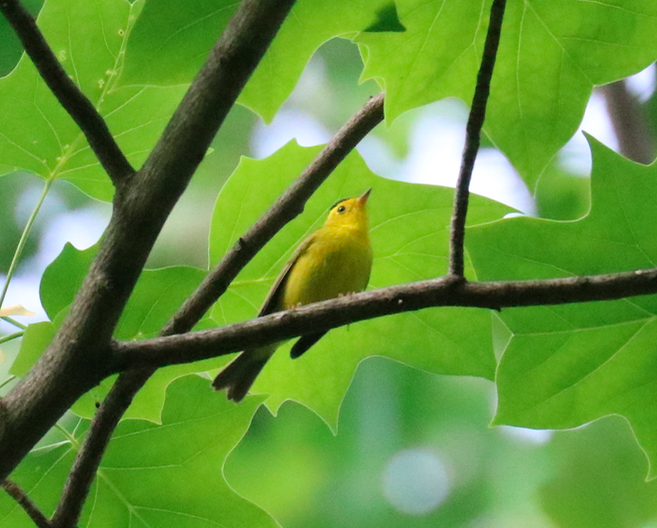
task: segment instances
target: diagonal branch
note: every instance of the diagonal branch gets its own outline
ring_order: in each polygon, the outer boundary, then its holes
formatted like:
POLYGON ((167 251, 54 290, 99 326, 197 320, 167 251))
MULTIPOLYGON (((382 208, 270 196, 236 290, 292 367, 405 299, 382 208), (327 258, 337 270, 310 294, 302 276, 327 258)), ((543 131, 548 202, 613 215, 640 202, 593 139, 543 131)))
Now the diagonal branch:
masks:
POLYGON ((105 122, 93 105, 69 77, 50 48, 32 16, 21 4, 19 0, 0 0, 0 10, 11 25, 21 41, 27 54, 54 95, 80 128, 100 163, 116 186, 135 172, 115 141, 105 122))
POLYGON ((38 528, 53 528, 47 518, 28 496, 22 488, 12 481, 7 479, 2 482, 1 486, 24 510, 33 522, 38 528))
POLYGON ((383 120, 384 93, 381 93, 368 101, 336 134, 300 176, 270 208, 237 242, 226 254, 219 263, 206 277, 200 286, 184 303, 163 331, 164 335, 178 334, 189 331, 226 290, 230 284, 244 267, 280 229, 302 212, 306 202, 332 172, 368 133, 383 120))
POLYGON ((74 525, 78 520, 105 451, 113 433, 121 418, 127 410, 136 394, 151 376, 155 369, 149 368, 143 368, 122 373, 112 387, 95 415, 90 428, 70 470, 56 510, 52 519, 52 528, 66 528, 74 525))
MULTIPOLYGON (((292 186, 288 190, 241 239, 237 246, 228 252, 197 290, 177 312, 161 332, 163 336, 190 331, 240 271, 274 234, 299 213, 308 198, 367 133, 382 121, 384 95, 380 94, 370 100, 345 124, 292 186)), ((70 472, 53 520, 55 527, 66 526, 77 519, 101 461, 102 456, 118 423, 137 393, 156 370, 152 367, 126 371, 121 374, 100 407, 70 472)))
POLYGON ((115 327, 165 221, 188 183, 241 90, 261 59, 295 0, 244 0, 189 89, 144 166, 131 180, 131 185, 119 187, 115 198, 113 215, 91 267, 62 326, 46 351, 24 379, 0 401, 0 479, 5 478, 32 447, 73 403, 108 374, 111 364, 110 343, 115 327))
POLYGON ((621 299, 627 297, 657 293, 657 268, 610 274, 540 280, 481 282, 466 282, 451 276, 378 289, 317 303, 214 329, 167 337, 162 337, 141 341, 116 343, 113 348, 117 361, 116 367, 120 370, 143 366, 158 367, 195 361, 219 356, 247 348, 255 348, 308 333, 309 329, 317 333, 360 321, 399 313, 440 306, 474 307, 500 310, 501 308, 560 304, 621 299))
POLYGON ((494 0, 491 8, 489 26, 473 99, 466 128, 466 136, 461 165, 456 187, 452 220, 450 244, 450 255, 449 274, 463 279, 464 273, 464 250, 465 228, 469 199, 469 187, 475 161, 479 150, 481 131, 485 118, 487 103, 490 91, 490 86, 499 43, 504 15, 506 0, 494 0))

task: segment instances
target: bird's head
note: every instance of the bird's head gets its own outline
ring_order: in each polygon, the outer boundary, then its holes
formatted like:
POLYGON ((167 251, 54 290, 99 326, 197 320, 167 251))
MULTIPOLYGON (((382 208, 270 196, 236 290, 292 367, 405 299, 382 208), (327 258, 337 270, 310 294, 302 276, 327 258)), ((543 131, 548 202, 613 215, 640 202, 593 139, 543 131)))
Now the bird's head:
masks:
POLYGON ((366 206, 368 198, 372 189, 370 188, 358 197, 349 198, 340 200, 334 204, 330 210, 328 217, 324 225, 336 227, 350 227, 367 229, 367 224, 368 220, 366 206))

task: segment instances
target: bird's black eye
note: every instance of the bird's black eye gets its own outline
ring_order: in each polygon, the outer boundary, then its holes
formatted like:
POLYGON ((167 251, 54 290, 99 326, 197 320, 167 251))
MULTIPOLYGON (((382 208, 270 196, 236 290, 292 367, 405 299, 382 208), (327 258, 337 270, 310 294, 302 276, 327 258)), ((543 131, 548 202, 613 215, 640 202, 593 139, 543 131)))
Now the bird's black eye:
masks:
POLYGON ((340 205, 337 209, 337 213, 339 213, 340 214, 345 212, 346 208, 344 205, 340 205))

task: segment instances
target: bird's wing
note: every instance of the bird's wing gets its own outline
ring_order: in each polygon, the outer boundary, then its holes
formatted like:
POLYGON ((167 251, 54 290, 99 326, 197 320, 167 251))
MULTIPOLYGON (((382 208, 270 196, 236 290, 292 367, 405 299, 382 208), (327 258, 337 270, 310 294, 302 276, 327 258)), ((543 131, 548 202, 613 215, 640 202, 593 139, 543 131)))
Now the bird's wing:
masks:
POLYGON ((302 254, 303 255, 314 241, 315 235, 313 234, 306 239, 297 249, 284 268, 273 285, 268 295, 263 304, 258 316, 262 316, 282 310, 281 301, 281 297, 285 287, 286 281, 292 268, 302 254))

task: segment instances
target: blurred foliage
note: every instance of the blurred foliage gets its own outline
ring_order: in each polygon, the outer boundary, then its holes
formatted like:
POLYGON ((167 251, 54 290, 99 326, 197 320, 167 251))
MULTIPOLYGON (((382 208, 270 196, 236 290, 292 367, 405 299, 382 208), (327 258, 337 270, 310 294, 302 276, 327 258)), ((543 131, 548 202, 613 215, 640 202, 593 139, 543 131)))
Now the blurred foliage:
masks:
POLYGON ((362 363, 341 409, 338 436, 334 437, 320 420, 297 405, 284 405, 275 419, 262 410, 256 416, 256 421, 226 465, 226 474, 237 490, 267 509, 286 526, 349 527, 462 526, 482 515, 491 505, 488 486, 494 483, 484 477, 495 464, 492 454, 503 445, 498 431, 487 430, 491 384, 478 380, 437 378, 421 371, 408 369, 398 363, 375 358, 362 363), (383 494, 383 477, 387 465, 396 453, 408 448, 426 450, 448 465, 448 480, 438 482, 450 491, 447 501, 426 515, 410 517, 394 509, 383 494), (301 492, 302 500, 295 499, 301 492))
POLYGON ((545 511, 558 526, 566 528, 609 528, 643 526, 652 526, 648 521, 657 519, 657 482, 644 482, 642 477, 646 474, 646 461, 641 452, 634 447, 634 438, 625 420, 619 417, 610 417, 583 428, 558 434, 548 449, 556 459, 553 475, 540 488, 540 499, 545 511))
MULTIPOLYGON (((270 397, 253 396, 237 407, 209 390, 209 380, 187 374, 213 372, 227 359, 162 369, 135 400, 110 447, 85 512, 85 526, 208 526, 275 526, 360 527, 435 526, 476 528, 643 527, 657 520, 655 484, 642 481, 649 467, 624 419, 606 418, 572 431, 537 431, 508 427, 488 428, 495 404, 495 364, 500 402, 496 421, 540 427, 572 427, 614 411, 631 417, 641 444, 654 455, 651 376, 654 359, 653 298, 616 303, 504 312, 492 319, 484 310, 438 309, 377 320, 332 332, 302 360, 290 362, 283 346, 255 388, 270 397), (483 378, 438 376, 434 373, 478 375, 483 378), (334 437, 326 422, 339 429, 334 437)), ((386 87, 388 123, 377 127, 369 141, 401 166, 412 149, 411 138, 429 102, 449 95, 470 99, 489 3, 363 0, 336 5, 315 0, 300 1, 262 67, 228 117, 188 189, 166 225, 121 322, 117 337, 133 340, 154 335, 205 272, 318 151, 289 144, 267 159, 254 159, 268 130, 252 108, 270 122, 279 108, 306 116, 314 126, 333 133, 381 86, 386 87)), ((543 277, 653 266, 653 169, 630 167, 595 143, 594 181, 570 174, 556 153, 576 128, 593 85, 635 72, 656 58, 654 6, 635 0, 615 0, 610 4, 563 0, 509 5, 482 146, 502 148, 534 193, 539 219, 512 219, 473 229, 468 235, 469 276, 481 279, 543 277), (612 197, 624 196, 621 209, 612 207, 612 197)), ((105 116, 136 168, 144 159, 235 3, 207 0, 183 8, 166 0, 89 2, 49 0, 39 22, 66 67, 105 116), (153 53, 153 44, 173 44, 169 53, 153 53), (126 64, 116 57, 126 45, 126 64)), ((15 341, 1 345, 6 357, 0 373, 24 374, 62 320, 95 251, 65 247, 44 274, 45 245, 58 218, 92 207, 105 222, 108 209, 89 197, 111 200, 112 188, 78 131, 44 87, 26 59, 10 77, 0 80, 2 134, 18 134, 0 147, 0 266, 6 274, 25 223, 46 181, 55 180, 21 256, 20 277, 43 277, 40 296, 49 321, 29 326, 19 355, 15 341), (20 105, 7 102, 19 92, 20 105)), ((300 217, 263 250, 199 328, 252 317, 283 261, 299 240, 321 222, 328 204, 373 185, 371 211, 376 258, 372 287, 444 274, 451 191, 382 180, 355 153, 318 192, 300 217)), ((12 475, 49 514, 88 422, 70 412, 12 475)), ((510 208, 473 196, 470 224, 500 219, 510 208)), ((9 73, 18 60, 18 46, 1 24, 0 72, 9 73)), ((0 527, 30 526, 19 507, 0 494, 0 527)), ((76 403, 75 413, 89 419, 113 380, 107 380, 76 403)), ((453 107, 440 116, 431 108, 436 125, 466 121, 453 107)), ((642 107, 657 128, 657 100, 654 94, 642 107)))
MULTIPOLYGON (((43 182, 31 174, 16 172, 0 178, 0 274, 7 274, 13 256, 13 252, 17 245, 28 218, 43 189, 43 182)), ((97 208, 97 203, 78 191, 79 189, 63 181, 57 181, 52 186, 39 213, 32 231, 33 235, 27 239, 26 246, 22 256, 22 263, 29 265, 29 259, 38 255, 40 240, 49 233, 52 223, 65 212, 69 213, 90 207, 97 208)), ((104 216, 106 208, 98 208, 98 216, 104 216)))
POLYGON ((212 150, 206 157, 167 221, 148 261, 148 267, 153 268, 183 264, 203 268, 209 267, 208 256, 209 219, 220 190, 239 162, 240 157, 250 153, 250 140, 256 123, 257 117, 244 107, 237 105, 230 112, 214 141, 212 150))

